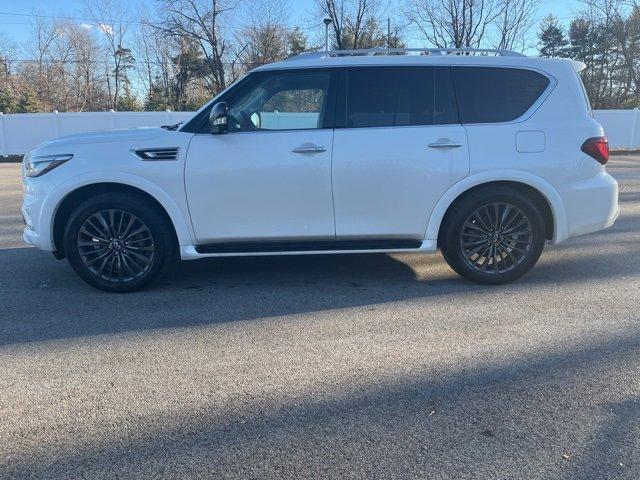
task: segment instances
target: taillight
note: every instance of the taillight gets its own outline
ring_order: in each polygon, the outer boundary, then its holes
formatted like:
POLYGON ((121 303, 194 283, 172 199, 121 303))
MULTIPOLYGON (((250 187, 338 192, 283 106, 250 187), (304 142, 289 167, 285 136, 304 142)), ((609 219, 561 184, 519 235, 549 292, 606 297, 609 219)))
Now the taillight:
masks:
POLYGON ((608 141, 606 137, 594 137, 590 138, 584 142, 581 148, 582 151, 590 156, 603 165, 607 164, 609 157, 609 146, 608 141))

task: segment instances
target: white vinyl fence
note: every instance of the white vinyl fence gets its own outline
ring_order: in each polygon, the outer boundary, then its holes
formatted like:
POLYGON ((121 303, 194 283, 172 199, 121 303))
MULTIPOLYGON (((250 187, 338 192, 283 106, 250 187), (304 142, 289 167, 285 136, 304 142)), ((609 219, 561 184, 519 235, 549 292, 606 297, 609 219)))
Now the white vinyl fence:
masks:
POLYGON ((611 148, 622 149, 636 149, 640 148, 640 110, 635 109, 631 110, 594 110, 595 119, 603 126, 611 148))
MULTIPOLYGON (((90 112, 68 113, 0 114, 0 155, 22 155, 42 142, 66 135, 77 133, 123 128, 169 125, 189 119, 194 112, 90 112)), ((596 110, 595 117, 604 127, 612 148, 636 149, 640 147, 640 110, 596 110)), ((267 125, 282 126, 291 120, 288 116, 296 114, 263 114, 263 124, 267 125)), ((315 122, 316 118, 310 118, 310 122, 315 122)))
POLYGON ((170 125, 189 119, 193 116, 193 112, 176 112, 167 111, 163 112, 89 112, 55 113, 13 114, 0 114, 0 155, 22 155, 41 143, 61 136, 79 133, 124 128, 170 125))

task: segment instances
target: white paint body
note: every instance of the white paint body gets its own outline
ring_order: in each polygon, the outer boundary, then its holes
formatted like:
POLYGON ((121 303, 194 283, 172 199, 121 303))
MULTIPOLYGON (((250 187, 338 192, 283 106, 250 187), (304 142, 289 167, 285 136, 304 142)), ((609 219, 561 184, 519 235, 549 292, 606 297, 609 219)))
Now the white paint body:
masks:
POLYGON ((601 165, 579 149, 587 138, 605 135, 602 128, 591 116, 572 62, 566 60, 475 56, 359 56, 345 58, 299 59, 261 67, 259 71, 327 67, 410 65, 485 65, 534 69, 548 77, 552 83, 542 96, 523 116, 512 122, 493 124, 242 132, 223 135, 200 134, 156 128, 113 131, 64 137, 38 146, 29 155, 73 154, 73 159, 39 178, 24 178, 25 241, 47 251, 56 250, 53 236, 55 215, 63 199, 80 187, 103 182, 126 184, 148 193, 162 205, 174 225, 183 259, 244 254, 232 253, 200 254, 197 245, 226 241, 295 240, 369 238, 409 239, 422 241, 419 251, 436 251, 438 232, 445 213, 455 199, 472 187, 494 181, 516 181, 538 190, 548 202, 554 219, 553 243, 611 226, 619 213, 617 184, 601 165), (176 161, 143 161, 132 151, 136 149, 178 147, 176 161), (324 152, 297 155, 291 150, 305 144, 322 145, 324 152), (428 144, 444 140, 459 143, 459 149, 429 149, 428 144))

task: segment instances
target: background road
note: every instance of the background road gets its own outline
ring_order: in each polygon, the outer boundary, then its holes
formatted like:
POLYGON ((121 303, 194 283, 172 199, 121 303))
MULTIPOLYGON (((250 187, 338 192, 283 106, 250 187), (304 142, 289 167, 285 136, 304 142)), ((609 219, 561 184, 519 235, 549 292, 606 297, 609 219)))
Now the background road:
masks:
POLYGON ((179 264, 152 290, 123 296, 96 291, 79 280, 66 263, 21 244, 19 166, 0 163, 0 478, 233 478, 640 479, 640 157, 615 157, 608 168, 620 181, 622 216, 612 229, 547 248, 537 267, 518 283, 503 287, 480 287, 457 278, 438 255, 372 255, 225 259, 179 264))

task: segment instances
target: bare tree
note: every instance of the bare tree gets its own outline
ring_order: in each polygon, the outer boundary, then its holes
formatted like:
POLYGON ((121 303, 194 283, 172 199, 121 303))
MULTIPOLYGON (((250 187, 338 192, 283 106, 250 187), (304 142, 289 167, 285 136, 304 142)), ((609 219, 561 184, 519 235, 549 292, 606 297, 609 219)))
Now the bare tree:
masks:
POLYGON ((531 46, 529 41, 532 28, 539 21, 537 12, 545 0, 500 0, 498 7, 498 13, 495 19, 496 27, 496 39, 493 45, 496 48, 500 49, 524 51, 531 46))
POLYGON ((240 57, 243 67, 248 70, 286 58, 288 54, 288 44, 289 28, 287 24, 287 17, 288 5, 285 0, 257 0, 250 4, 245 13, 243 21, 244 27, 236 34, 236 44, 241 46, 242 53, 240 57))
POLYGON ((207 78, 209 91, 214 94, 226 88, 227 82, 227 59, 231 55, 237 59, 239 52, 229 48, 229 40, 223 34, 224 24, 227 19, 237 8, 240 0, 158 0, 162 17, 154 26, 158 31, 176 38, 186 38, 195 43, 204 57, 208 71, 207 78))
POLYGON ((478 47, 481 43, 500 14, 500 7, 496 0, 407 0, 404 6, 404 10, 408 20, 425 38, 432 45, 439 48, 455 48, 478 47))
POLYGON ((12 73, 14 60, 17 54, 18 49, 16 44, 3 34, 0 34, 0 78, 10 75, 12 73))
MULTIPOLYGON (((373 37, 384 37, 384 33, 379 28, 380 21, 383 9, 380 0, 315 0, 317 12, 332 20, 331 28, 336 49, 351 49, 366 48, 379 45, 370 45, 373 37), (374 36, 370 34, 374 25, 374 36)), ((381 42, 373 41, 384 46, 384 38, 381 42)))
POLYGON ((130 49, 126 47, 128 39, 128 32, 132 24, 130 12, 126 6, 118 0, 86 0, 85 12, 106 40, 110 61, 113 68, 111 73, 107 75, 107 84, 113 110, 117 107, 121 86, 127 75, 127 71, 132 65, 133 59, 130 49), (113 86, 110 82, 113 78, 113 86))
POLYGON ((57 38, 59 31, 55 26, 54 22, 37 15, 32 25, 33 33, 33 38, 32 43, 29 49, 30 53, 34 54, 37 69, 35 73, 36 77, 35 88, 41 98, 49 95, 49 84, 45 75, 48 64, 46 61, 50 53, 50 49, 52 44, 57 38))
POLYGON ((70 65, 71 97, 72 101, 69 107, 75 111, 83 111, 89 109, 101 109, 105 107, 102 86, 104 79, 99 73, 100 61, 102 50, 92 30, 69 22, 66 29, 66 34, 71 52, 73 61, 70 65))

